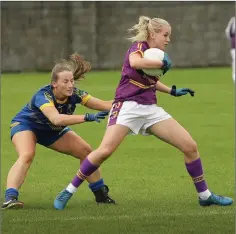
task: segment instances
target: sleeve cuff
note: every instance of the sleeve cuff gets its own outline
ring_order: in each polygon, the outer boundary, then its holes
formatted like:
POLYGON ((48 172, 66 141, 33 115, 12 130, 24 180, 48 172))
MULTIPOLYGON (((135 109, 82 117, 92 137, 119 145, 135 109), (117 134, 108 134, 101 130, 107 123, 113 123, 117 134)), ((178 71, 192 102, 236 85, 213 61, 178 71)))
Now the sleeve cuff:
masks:
POLYGON ((92 96, 88 94, 84 97, 83 98, 81 102, 82 105, 85 105, 87 102, 92 96))
POLYGON ((42 110, 46 107, 50 106, 54 106, 54 103, 50 102, 51 103, 46 103, 40 106, 39 109, 42 110))
POLYGON ((143 58, 144 56, 144 55, 143 51, 139 50, 135 51, 131 53, 130 54, 129 56, 136 53, 140 53, 143 58))

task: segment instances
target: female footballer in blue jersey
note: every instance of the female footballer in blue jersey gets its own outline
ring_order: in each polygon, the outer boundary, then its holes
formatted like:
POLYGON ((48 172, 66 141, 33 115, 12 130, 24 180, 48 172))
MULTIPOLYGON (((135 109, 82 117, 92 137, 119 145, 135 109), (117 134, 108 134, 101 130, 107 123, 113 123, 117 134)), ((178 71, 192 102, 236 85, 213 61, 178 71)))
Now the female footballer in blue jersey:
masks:
MULTIPOLYGON (((189 94, 194 97, 194 91, 187 88, 176 89, 174 85, 170 88, 159 81, 159 77, 153 77, 143 73, 141 69, 154 68, 162 68, 164 74, 171 68, 171 62, 166 53, 162 61, 146 60, 143 56, 144 51, 149 48, 157 48, 164 50, 170 41, 171 27, 167 21, 159 18, 151 18, 143 16, 139 18, 139 23, 132 27, 130 31, 137 31, 136 35, 130 39, 134 42, 126 53, 123 66, 121 80, 117 88, 114 103, 109 118, 107 130, 99 147, 88 155, 81 165, 77 174, 71 183, 73 186, 78 188, 86 178, 99 168, 99 167, 117 148, 122 142, 128 133, 148 135, 152 135, 177 148, 183 153, 186 168, 189 174, 192 178, 198 194, 200 206, 220 205, 224 206, 232 204, 233 200, 230 198, 216 195, 209 190, 204 177, 202 165, 197 145, 188 132, 174 119, 160 107, 156 105, 156 91, 158 91, 175 96, 180 96, 189 94)), ((63 209, 70 198, 68 191, 65 188, 56 198, 53 206, 57 209, 63 209)))
MULTIPOLYGON (((112 106, 112 101, 104 101, 91 96, 85 91, 75 88, 75 81, 84 78, 84 74, 92 69, 89 62, 83 60, 78 54, 73 54, 69 60, 62 60, 54 65, 51 75, 51 84, 41 88, 23 108, 12 120, 11 129, 11 139, 19 157, 10 170, 7 179, 7 189, 5 195, 5 201, 2 206, 2 209, 15 208, 20 208, 24 206, 24 203, 18 200, 19 190, 23 183, 27 173, 33 161, 35 154, 36 143, 40 144, 59 152, 73 156, 83 161, 92 150, 89 144, 69 128, 66 126, 94 121, 99 122, 105 118, 112 106), (102 111, 95 114, 73 115, 77 103, 92 109, 102 111)), ((92 175, 87 178, 90 188, 94 194, 97 203, 115 203, 115 201, 108 196, 108 188, 104 183, 101 177, 100 170, 96 170, 92 175)), ((72 193, 77 190, 72 186, 68 186, 68 190, 72 193)))

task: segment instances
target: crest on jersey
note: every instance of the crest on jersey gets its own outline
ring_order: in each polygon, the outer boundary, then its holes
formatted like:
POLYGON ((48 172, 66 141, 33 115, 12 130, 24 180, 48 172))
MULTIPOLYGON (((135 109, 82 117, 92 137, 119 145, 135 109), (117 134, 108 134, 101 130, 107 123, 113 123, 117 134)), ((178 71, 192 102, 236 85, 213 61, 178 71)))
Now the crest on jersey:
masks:
POLYGON ((114 119, 117 118, 117 117, 119 113, 119 111, 113 111, 110 116, 110 119, 114 119))
POLYGON ((47 92, 45 92, 44 95, 46 100, 50 101, 48 102, 53 102, 52 96, 47 92))
POLYGON ((77 88, 76 93, 77 94, 79 98, 81 98, 82 101, 88 94, 88 93, 82 90, 78 90, 77 88))

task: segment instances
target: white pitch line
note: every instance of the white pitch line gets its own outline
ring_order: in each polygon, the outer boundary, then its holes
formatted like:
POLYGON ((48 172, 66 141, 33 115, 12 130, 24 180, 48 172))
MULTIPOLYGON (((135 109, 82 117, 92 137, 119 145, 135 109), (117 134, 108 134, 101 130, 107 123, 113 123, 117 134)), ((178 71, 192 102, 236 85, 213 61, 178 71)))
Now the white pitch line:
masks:
POLYGON ((201 216, 226 215, 230 215, 228 214, 234 215, 234 211, 233 210, 219 211, 214 211, 216 210, 208 212, 202 213, 167 213, 163 212, 152 214, 145 214, 137 216, 126 215, 106 216, 83 216, 63 218, 59 217, 51 218, 39 218, 35 219, 29 218, 31 219, 26 218, 22 219, 16 218, 17 219, 12 219, 13 222, 36 222, 55 221, 67 221, 86 220, 108 220, 127 219, 137 219, 144 218, 163 217, 167 216, 166 217, 189 216, 201 216))

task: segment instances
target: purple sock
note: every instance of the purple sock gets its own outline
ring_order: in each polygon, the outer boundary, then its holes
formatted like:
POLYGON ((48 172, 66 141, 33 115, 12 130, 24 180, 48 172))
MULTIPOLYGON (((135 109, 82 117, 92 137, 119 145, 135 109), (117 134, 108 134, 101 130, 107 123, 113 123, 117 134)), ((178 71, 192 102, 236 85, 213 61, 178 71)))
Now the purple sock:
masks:
POLYGON ((198 159, 194 161, 189 164, 185 163, 187 170, 189 174, 192 178, 197 191, 199 193, 207 190, 208 188, 206 183, 205 180, 202 167, 201 160, 199 157, 198 159))
POLYGON ((74 178, 71 183, 77 188, 80 186, 85 179, 98 169, 99 166, 97 166, 93 164, 86 158, 81 165, 79 170, 77 174, 74 178))

